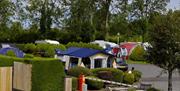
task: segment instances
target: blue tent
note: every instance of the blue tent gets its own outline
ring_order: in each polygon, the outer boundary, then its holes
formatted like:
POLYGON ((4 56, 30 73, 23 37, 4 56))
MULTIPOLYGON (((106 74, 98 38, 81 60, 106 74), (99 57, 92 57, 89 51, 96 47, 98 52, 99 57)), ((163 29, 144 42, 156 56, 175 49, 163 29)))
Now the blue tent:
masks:
POLYGON ((62 50, 56 49, 57 56, 58 55, 65 55, 77 57, 84 58, 94 55, 98 53, 102 53, 110 55, 112 55, 106 52, 101 50, 97 50, 88 48, 81 48, 75 47, 71 47, 69 48, 65 51, 60 51, 62 50))
POLYGON ((8 48, 1 48, 0 50, 0 54, 5 55, 6 55, 9 50, 15 51, 14 52, 16 56, 16 57, 23 58, 24 57, 24 53, 20 50, 16 48, 10 47, 6 47, 8 48))

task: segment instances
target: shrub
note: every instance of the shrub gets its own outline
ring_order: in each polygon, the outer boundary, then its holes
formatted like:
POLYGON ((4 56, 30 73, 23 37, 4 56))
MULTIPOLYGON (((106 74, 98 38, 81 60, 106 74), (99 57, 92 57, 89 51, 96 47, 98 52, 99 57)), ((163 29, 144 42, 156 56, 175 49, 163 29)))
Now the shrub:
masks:
POLYGON ((145 55, 146 53, 143 47, 139 46, 137 46, 132 52, 130 56, 130 59, 136 61, 145 61, 145 55))
POLYGON ((8 56, 16 57, 16 55, 13 50, 8 50, 6 54, 8 56))
POLYGON ((147 91, 161 91, 158 89, 154 88, 151 88, 147 89, 147 91))
POLYGON ((60 62, 56 60, 46 61, 41 60, 37 61, 33 61, 32 64, 32 90, 30 91, 64 91, 64 77, 65 75, 64 68, 61 63, 62 62, 60 62))
POLYGON ((20 58, 18 58, 10 56, 0 55, 0 67, 12 66, 14 62, 14 61, 19 62, 24 62, 24 59, 20 58))
POLYGON ((127 84, 133 84, 134 82, 134 74, 125 73, 123 78, 123 82, 127 84))
POLYGON ((27 58, 34 58, 34 55, 30 54, 25 54, 24 57, 27 58))
POLYGON ((96 44, 85 43, 81 42, 79 43, 73 42, 69 42, 66 46, 67 48, 72 47, 77 47, 90 48, 94 49, 103 50, 103 48, 96 44))
POLYGON ((64 45, 60 44, 59 45, 47 44, 37 44, 37 47, 38 51, 42 57, 53 57, 55 54, 55 49, 57 48, 63 50, 65 50, 66 49, 64 45))
POLYGON ((112 78, 113 76, 111 71, 100 71, 97 73, 97 77, 98 77, 105 80, 112 80, 112 78))
POLYGON ((0 67, 5 67, 14 65, 13 64, 13 62, 19 62, 28 63, 32 64, 32 80, 31 78, 32 84, 32 90, 30 91, 64 91, 64 78, 65 74, 64 72, 64 68, 62 64, 58 59, 46 58, 20 58, 12 57, 8 56, 0 55, 0 67))
MULTIPOLYGON (((102 75, 98 73, 101 73, 103 70, 105 73, 105 70, 108 76, 109 74, 109 76, 113 78, 109 78, 107 79, 106 77, 106 80, 110 80, 118 82, 122 82, 123 78, 123 72, 120 70, 113 68, 97 68, 95 69, 91 69, 91 71, 95 76, 100 78, 103 79, 104 79, 103 76, 100 76, 102 75), (111 75, 112 75, 113 76, 111 76, 111 75)), ((105 74, 101 74, 103 75, 105 74)))
POLYGON ((129 88, 128 91, 136 91, 136 89, 134 88, 129 88))
POLYGON ((36 49, 36 45, 31 43, 27 43, 29 44, 25 44, 24 47, 23 51, 29 53, 35 53, 33 52, 38 51, 36 49))
POLYGON ((79 77, 80 74, 82 74, 86 76, 88 76, 92 75, 91 71, 87 68, 81 67, 79 66, 75 66, 77 67, 74 67, 68 70, 67 73, 68 75, 72 76, 79 77))
POLYGON ((73 77, 72 80, 72 91, 77 91, 78 87, 78 79, 75 77, 73 77))
POLYGON ((63 50, 67 49, 65 47, 65 46, 61 44, 57 45, 49 44, 39 44, 35 45, 35 44, 30 43, 28 44, 17 44, 16 46, 18 47, 26 53, 29 53, 37 56, 46 57, 53 57, 55 54, 55 49, 57 48, 63 50))
POLYGON ((140 79, 142 75, 143 74, 139 71, 135 70, 131 72, 133 73, 131 74, 134 74, 134 78, 135 82, 138 82, 140 79))
MULTIPOLYGON (((92 80, 88 80, 87 78, 86 83, 88 85, 88 89, 93 90, 98 90, 103 88, 104 84, 103 82, 96 81, 92 80)), ((95 77, 90 77, 93 78, 97 78, 95 77)))

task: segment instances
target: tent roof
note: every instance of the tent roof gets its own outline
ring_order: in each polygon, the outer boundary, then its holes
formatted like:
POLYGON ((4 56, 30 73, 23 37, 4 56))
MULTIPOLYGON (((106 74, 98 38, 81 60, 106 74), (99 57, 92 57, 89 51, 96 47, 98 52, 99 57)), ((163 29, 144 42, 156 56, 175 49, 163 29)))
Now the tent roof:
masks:
POLYGON ((6 55, 9 50, 12 50, 15 54, 17 57, 22 58, 24 57, 24 53, 20 50, 16 48, 11 47, 7 47, 5 48, 1 48, 0 50, 0 54, 6 55))
POLYGON ((92 49, 88 48, 81 48, 75 47, 71 47, 69 48, 65 51, 60 51, 58 48, 56 51, 57 54, 60 55, 65 55, 77 57, 83 58, 88 57, 94 55, 98 53, 103 53, 108 55, 112 55, 105 52, 106 51, 92 49))

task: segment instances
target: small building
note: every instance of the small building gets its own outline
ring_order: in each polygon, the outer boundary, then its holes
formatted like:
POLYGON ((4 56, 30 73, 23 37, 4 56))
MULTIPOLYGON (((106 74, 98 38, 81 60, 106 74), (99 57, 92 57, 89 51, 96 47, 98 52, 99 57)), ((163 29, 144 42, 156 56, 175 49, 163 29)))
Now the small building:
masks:
POLYGON ((62 51, 58 49, 56 50, 56 54, 57 54, 56 58, 60 58, 64 63, 65 61, 65 69, 68 70, 68 69, 73 67, 76 66, 81 66, 86 67, 91 69, 96 68, 103 68, 112 67, 113 59, 113 55, 110 54, 102 50, 98 50, 86 48, 72 47, 71 47, 66 50, 67 51, 62 51))

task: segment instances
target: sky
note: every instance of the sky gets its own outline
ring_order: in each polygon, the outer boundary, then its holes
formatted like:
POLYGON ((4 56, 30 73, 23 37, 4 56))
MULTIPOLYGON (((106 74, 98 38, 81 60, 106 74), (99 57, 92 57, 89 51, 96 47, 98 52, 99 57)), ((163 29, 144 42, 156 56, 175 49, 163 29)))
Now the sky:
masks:
POLYGON ((167 7, 167 8, 175 10, 173 9, 177 9, 180 10, 180 0, 170 0, 170 2, 167 7))

